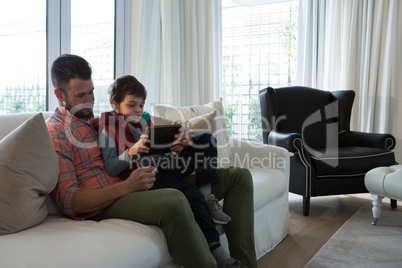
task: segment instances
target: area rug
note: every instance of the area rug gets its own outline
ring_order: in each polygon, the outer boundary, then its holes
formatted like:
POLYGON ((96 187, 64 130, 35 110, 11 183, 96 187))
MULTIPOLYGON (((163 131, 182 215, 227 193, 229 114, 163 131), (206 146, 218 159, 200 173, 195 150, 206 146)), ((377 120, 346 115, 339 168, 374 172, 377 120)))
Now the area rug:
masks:
POLYGON ((327 267, 402 267, 402 212, 396 210, 392 211, 382 211, 379 221, 375 226, 371 225, 372 219, 371 207, 365 207, 356 212, 324 245, 310 261, 305 266, 306 268, 327 267))

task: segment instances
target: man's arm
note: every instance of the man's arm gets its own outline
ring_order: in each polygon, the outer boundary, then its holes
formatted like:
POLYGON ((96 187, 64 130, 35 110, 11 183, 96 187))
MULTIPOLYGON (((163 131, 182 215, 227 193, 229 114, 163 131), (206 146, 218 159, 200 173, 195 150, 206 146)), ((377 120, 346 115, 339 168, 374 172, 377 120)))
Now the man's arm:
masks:
POLYGON ((60 171, 57 185, 53 191, 52 196, 65 214, 75 219, 83 219, 92 216, 101 209, 106 207, 112 203, 117 199, 131 192, 146 190, 152 187, 156 170, 152 166, 148 169, 141 169, 129 176, 126 181, 122 182, 113 183, 109 186, 103 188, 91 189, 85 188, 79 183, 74 165, 74 161, 75 155, 71 141, 66 136, 66 130, 64 130, 64 125, 60 124, 46 122, 56 153, 58 154, 60 171))
POLYGON ((77 191, 73 199, 73 209, 76 214, 89 213, 103 209, 110 205, 118 199, 128 194, 147 190, 152 187, 155 181, 155 177, 157 170, 155 167, 149 166, 139 168, 133 171, 129 177, 124 181, 99 189, 81 189, 77 191))

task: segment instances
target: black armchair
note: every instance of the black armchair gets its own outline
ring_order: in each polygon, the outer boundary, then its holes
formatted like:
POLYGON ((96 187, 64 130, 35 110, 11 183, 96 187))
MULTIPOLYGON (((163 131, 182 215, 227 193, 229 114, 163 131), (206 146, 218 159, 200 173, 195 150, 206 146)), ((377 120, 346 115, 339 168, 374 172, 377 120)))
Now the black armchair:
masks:
POLYGON ((378 166, 390 166, 396 164, 394 154, 391 150, 395 147, 395 138, 389 134, 378 134, 350 131, 350 122, 352 107, 355 95, 354 91, 350 90, 336 91, 324 91, 312 88, 295 86, 274 89, 270 87, 261 90, 259 95, 260 99, 264 143, 283 147, 295 155, 291 157, 290 166, 290 178, 289 191, 303 196, 303 212, 305 216, 309 215, 310 197, 341 194, 362 193, 367 192, 364 182, 365 173, 378 166))

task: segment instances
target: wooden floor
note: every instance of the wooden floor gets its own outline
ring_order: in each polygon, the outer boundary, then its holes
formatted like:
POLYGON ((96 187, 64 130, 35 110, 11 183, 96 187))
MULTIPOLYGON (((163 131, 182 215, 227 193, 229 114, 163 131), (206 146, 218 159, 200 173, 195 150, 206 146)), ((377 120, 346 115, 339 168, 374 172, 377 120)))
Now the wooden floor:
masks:
MULTIPOLYGON (((363 194, 317 197, 311 198, 310 215, 306 217, 302 215, 302 197, 298 195, 290 194, 289 198, 290 218, 290 232, 284 240, 259 260, 258 263, 259 268, 275 267, 296 268, 303 267, 347 220, 358 211, 361 207, 371 207, 372 198, 370 194, 363 194)), ((383 199, 383 210, 391 210, 389 199, 383 199)), ((401 210, 401 205, 398 201, 398 210, 401 210)))

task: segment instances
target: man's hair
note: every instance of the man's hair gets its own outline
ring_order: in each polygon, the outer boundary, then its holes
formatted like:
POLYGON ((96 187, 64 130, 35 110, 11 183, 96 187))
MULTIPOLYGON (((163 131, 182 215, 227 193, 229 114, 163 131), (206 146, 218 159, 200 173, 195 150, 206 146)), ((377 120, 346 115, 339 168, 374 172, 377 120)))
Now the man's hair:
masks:
POLYGON ((125 76, 121 76, 114 80, 114 82, 110 85, 108 90, 109 94, 110 100, 114 100, 119 104, 124 101, 125 97, 128 95, 132 95, 139 98, 143 98, 145 100, 147 96, 147 92, 143 84, 137 80, 134 76, 130 75, 123 75, 125 76))
POLYGON ((53 63, 51 69, 51 77, 53 86, 62 90, 67 95, 67 90, 66 88, 69 83, 71 79, 78 79, 87 80, 91 79, 92 72, 91 65, 83 58, 79 56, 69 54, 65 54, 58 57, 53 63))

